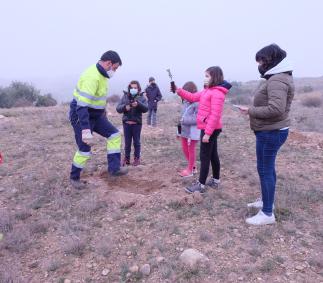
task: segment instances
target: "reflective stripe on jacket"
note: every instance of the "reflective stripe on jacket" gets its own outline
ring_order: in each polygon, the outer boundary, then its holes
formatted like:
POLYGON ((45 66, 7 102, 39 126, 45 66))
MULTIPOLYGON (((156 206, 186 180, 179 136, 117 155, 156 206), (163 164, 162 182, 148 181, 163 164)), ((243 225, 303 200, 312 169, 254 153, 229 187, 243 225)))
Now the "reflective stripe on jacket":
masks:
POLYGON ((87 69, 83 72, 78 82, 73 94, 78 106, 88 107, 94 109, 105 109, 107 96, 108 82, 107 78, 102 75, 97 69, 96 65, 92 65, 87 69))

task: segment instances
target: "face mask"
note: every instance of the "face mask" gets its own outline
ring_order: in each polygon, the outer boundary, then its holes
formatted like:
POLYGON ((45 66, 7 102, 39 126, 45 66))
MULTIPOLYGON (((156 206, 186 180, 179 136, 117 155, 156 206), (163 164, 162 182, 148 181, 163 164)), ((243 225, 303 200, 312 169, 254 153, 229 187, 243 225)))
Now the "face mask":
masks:
POLYGON ((263 76, 266 72, 266 69, 264 65, 262 64, 263 65, 258 65, 258 69, 259 73, 263 76))
POLYGON ((208 86, 210 82, 210 78, 205 77, 204 80, 204 85, 208 86))
POLYGON ((107 71, 106 72, 109 78, 112 78, 115 72, 116 71, 114 71, 111 69, 107 71))
POLYGON ((138 94, 138 90, 133 88, 130 89, 130 93, 132 96, 136 96, 138 94))

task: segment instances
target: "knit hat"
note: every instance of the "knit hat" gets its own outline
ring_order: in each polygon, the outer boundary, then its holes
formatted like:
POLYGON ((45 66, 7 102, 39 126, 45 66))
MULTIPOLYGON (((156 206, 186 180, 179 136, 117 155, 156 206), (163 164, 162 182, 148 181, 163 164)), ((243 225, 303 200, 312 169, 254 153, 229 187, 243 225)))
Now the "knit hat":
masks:
POLYGON ((149 80, 149 82, 155 81, 154 77, 150 77, 149 80))

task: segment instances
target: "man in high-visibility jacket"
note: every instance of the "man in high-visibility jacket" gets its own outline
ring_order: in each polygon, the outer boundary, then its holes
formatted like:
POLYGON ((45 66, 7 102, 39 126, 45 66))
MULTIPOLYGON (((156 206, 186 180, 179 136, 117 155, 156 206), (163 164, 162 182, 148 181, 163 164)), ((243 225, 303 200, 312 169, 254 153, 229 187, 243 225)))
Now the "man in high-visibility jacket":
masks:
POLYGON ((70 104, 70 109, 69 118, 75 134, 75 138, 78 148, 74 156, 70 176, 70 180, 73 187, 77 189, 84 189, 87 183, 80 180, 80 175, 82 170, 91 156, 91 145, 93 145, 93 131, 106 138, 108 170, 109 174, 115 176, 119 176, 127 174, 127 170, 120 166, 121 162, 121 135, 117 128, 108 121, 105 110, 107 97, 108 83, 114 73, 122 63, 118 54, 114 51, 107 51, 101 57, 98 63, 91 66, 83 72, 78 82, 73 94, 74 98, 70 104))

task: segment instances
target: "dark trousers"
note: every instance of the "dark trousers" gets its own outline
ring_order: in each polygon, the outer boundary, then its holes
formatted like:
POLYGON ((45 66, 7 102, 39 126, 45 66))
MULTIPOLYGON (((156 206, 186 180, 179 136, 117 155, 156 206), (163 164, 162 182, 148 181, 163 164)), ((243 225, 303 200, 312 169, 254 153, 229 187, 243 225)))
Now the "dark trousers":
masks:
MULTIPOLYGON (((110 136, 115 135, 119 133, 118 129, 111 124, 108 120, 104 114, 96 119, 90 119, 91 131, 95 132, 104 137, 108 139, 110 136)), ((75 136, 75 140, 77 144, 79 151, 85 153, 90 153, 91 147, 82 141, 82 130, 76 113, 70 113, 70 121, 74 131, 75 136)), ((108 151, 107 157, 108 167, 108 171, 113 173, 119 170, 120 168, 121 155, 120 150, 119 152, 109 153, 108 151)), ((80 174, 83 168, 76 167, 73 163, 70 174, 70 178, 76 180, 80 179, 80 174)))
POLYGON ((268 214, 272 214, 272 208, 274 201, 275 190, 276 184, 276 179, 275 162, 277 154, 280 148, 284 143, 288 136, 288 129, 286 130, 262 131, 255 132, 256 138, 256 146, 257 164, 257 168, 260 180, 263 204, 263 212, 268 214))
POLYGON ((140 124, 131 124, 123 123, 124 134, 125 146, 125 158, 130 159, 132 141, 133 141, 134 147, 134 157, 136 158, 140 158, 141 148, 141 144, 140 140, 142 125, 140 124))
POLYGON ((204 143, 203 144, 202 139, 205 133, 203 129, 201 132, 200 145, 200 157, 201 165, 200 172, 199 181, 201 184, 205 184, 208 176, 210 163, 211 163, 212 167, 213 178, 218 179, 219 179, 220 175, 220 162, 217 149, 217 139, 221 131, 220 128, 219 130, 215 130, 211 136, 210 135, 209 143, 204 143))

